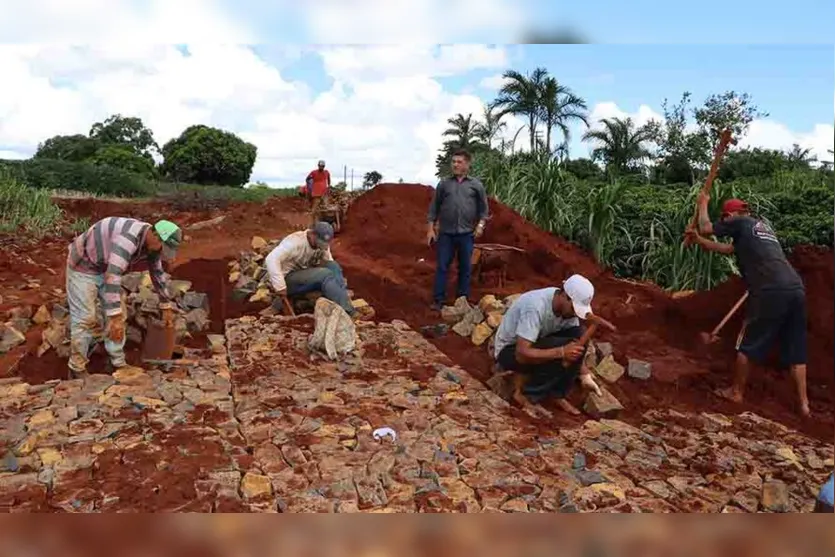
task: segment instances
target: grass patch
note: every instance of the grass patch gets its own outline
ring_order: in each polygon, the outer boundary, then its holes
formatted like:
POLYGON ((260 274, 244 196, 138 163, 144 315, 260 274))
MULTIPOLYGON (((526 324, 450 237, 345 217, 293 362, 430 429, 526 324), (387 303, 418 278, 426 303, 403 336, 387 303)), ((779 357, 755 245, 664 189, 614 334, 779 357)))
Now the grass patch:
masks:
POLYGON ((54 203, 48 190, 41 190, 30 188, 9 173, 0 169, 0 232, 7 233, 18 231, 24 231, 28 236, 40 238, 50 233, 56 232, 60 229, 64 216, 63 210, 54 203))

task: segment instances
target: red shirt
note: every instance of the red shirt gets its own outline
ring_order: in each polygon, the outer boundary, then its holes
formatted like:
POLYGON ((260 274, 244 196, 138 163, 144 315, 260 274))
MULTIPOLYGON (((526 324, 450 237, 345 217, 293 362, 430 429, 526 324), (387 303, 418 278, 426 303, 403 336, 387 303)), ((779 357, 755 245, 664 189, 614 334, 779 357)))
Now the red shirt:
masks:
POLYGON ((330 172, 326 169, 323 170, 315 169, 308 175, 308 179, 313 179, 312 192, 312 197, 321 197, 326 194, 330 183, 330 172))

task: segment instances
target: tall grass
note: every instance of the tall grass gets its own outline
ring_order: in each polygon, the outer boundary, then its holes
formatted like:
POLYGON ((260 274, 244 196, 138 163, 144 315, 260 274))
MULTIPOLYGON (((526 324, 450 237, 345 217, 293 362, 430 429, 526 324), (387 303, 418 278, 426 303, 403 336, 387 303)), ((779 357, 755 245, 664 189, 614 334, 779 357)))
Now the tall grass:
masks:
POLYGON ((62 210, 52 201, 49 191, 30 188, 6 172, 0 170, 0 231, 5 233, 18 231, 22 231, 31 237, 41 237, 46 234, 57 231, 60 227, 64 215, 62 210))

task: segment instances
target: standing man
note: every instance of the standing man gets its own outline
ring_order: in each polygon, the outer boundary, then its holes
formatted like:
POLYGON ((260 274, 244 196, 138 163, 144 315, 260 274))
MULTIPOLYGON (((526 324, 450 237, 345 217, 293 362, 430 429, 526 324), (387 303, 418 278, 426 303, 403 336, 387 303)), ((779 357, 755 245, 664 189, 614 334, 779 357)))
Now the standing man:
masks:
POLYGON ((325 169, 325 160, 319 160, 317 169, 310 172, 306 179, 306 183, 311 202, 310 208, 312 223, 314 226, 318 220, 318 213, 323 197, 326 196, 331 185, 331 177, 329 171, 325 169))
POLYGON ((325 222, 318 222, 307 230, 296 232, 287 236, 266 256, 265 263, 271 285, 279 297, 274 304, 274 309, 292 315, 293 311, 288 296, 295 296, 319 290, 325 298, 339 304, 352 318, 359 318, 358 312, 353 306, 347 291, 346 284, 340 265, 334 260, 329 247, 334 234, 332 226, 325 222))
POLYGON ((550 395, 556 396, 559 406, 568 413, 575 415, 581 413, 566 398, 579 375, 582 385, 600 395, 601 391, 584 365, 587 346, 578 343, 583 331, 580 320, 596 320, 611 328, 615 328, 592 314, 591 306, 594 290, 592 283, 585 277, 575 274, 564 281, 562 288, 552 287, 530 291, 523 294, 508 309, 496 333, 493 357, 503 370, 514 372, 516 389, 513 398, 524 407, 529 406, 529 401, 536 405, 550 395))
POLYGON ((469 176, 471 156, 466 150, 460 149, 453 153, 451 166, 453 177, 442 180, 436 187, 428 212, 427 245, 437 241, 437 264, 433 295, 433 309, 440 310, 445 303, 448 268, 456 254, 458 259, 458 276, 457 297, 470 297, 471 260, 474 248, 474 240, 483 234, 488 212, 488 203, 484 187, 479 179, 469 176))
POLYGON ((738 403, 742 402, 749 369, 749 359, 763 365, 773 343, 779 339, 781 364, 790 368, 796 383, 800 414, 807 417, 810 413, 806 384, 807 342, 807 317, 805 289, 801 278, 786 258, 778 239, 768 224, 750 215, 747 203, 738 199, 730 199, 723 204, 721 219, 711 224, 708 211, 709 195, 703 192, 699 198, 699 219, 698 232, 691 228, 687 230, 688 237, 703 249, 734 256, 749 293, 743 337, 737 347, 734 381, 732 387, 721 390, 716 394, 738 403), (701 235, 711 235, 733 239, 731 244, 710 241, 701 235))
POLYGON ((66 273, 66 288, 70 315, 71 353, 68 366, 73 377, 85 376, 93 337, 92 331, 97 327, 96 298, 100 300, 104 314, 106 331, 105 346, 114 368, 124 367, 126 363, 124 351, 125 339, 125 310, 121 284, 122 276, 132 264, 147 262, 154 287, 162 302, 160 306, 165 326, 173 326, 173 307, 167 287, 168 279, 162 265, 162 259, 172 260, 183 238, 180 228, 172 222, 162 220, 153 225, 129 218, 108 217, 99 221, 69 245, 66 273))

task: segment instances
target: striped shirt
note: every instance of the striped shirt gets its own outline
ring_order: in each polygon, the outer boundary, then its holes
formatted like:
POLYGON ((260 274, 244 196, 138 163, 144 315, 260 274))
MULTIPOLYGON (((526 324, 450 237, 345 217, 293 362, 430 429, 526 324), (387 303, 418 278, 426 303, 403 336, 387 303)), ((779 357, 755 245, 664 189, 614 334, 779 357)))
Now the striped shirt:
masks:
POLYGON ((121 278, 130 266, 144 260, 148 262, 148 266, 153 285, 163 302, 171 302, 171 297, 168 292, 168 277, 164 272, 160 256, 151 257, 144 248, 144 236, 151 225, 131 218, 115 217, 107 217, 97 222, 70 244, 68 256, 68 266, 75 271, 88 274, 105 275, 103 300, 104 310, 107 316, 121 314, 121 278))

